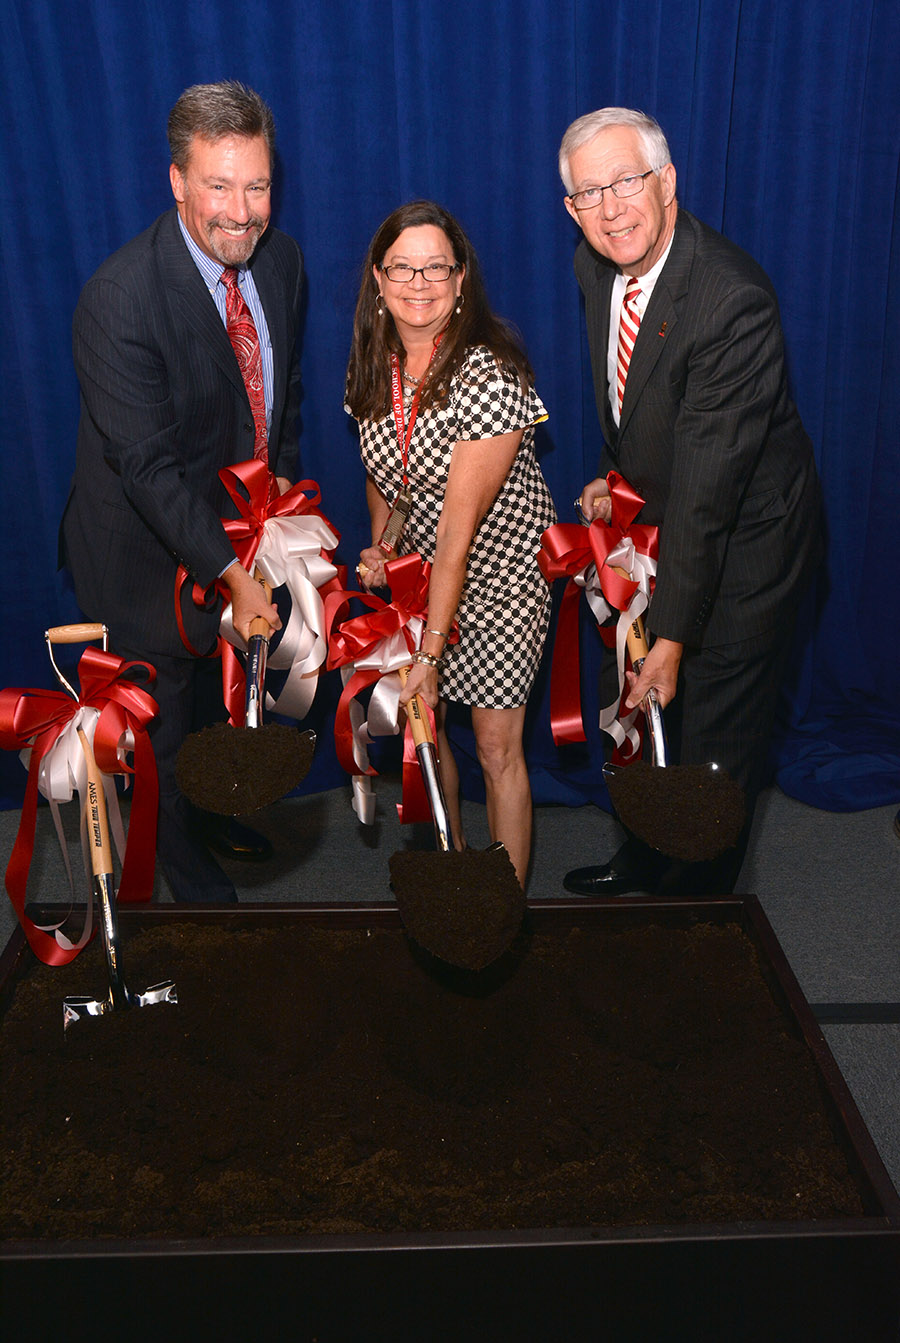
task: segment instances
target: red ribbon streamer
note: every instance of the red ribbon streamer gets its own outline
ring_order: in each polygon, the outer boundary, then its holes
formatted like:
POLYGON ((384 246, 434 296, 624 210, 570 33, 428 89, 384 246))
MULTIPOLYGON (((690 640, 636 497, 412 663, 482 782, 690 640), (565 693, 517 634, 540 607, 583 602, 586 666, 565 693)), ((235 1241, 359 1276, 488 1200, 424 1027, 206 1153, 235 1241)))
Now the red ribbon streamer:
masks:
POLYGON ((155 758, 146 727, 159 711, 155 700, 141 687, 120 678, 133 667, 144 668, 152 682, 156 671, 146 662, 129 662, 99 649, 87 648, 77 665, 81 691, 77 702, 62 691, 11 689, 0 691, 0 748, 18 750, 31 747, 28 782, 18 833, 6 872, 6 889, 32 950, 45 965, 64 965, 76 958, 79 949, 65 949, 24 915, 28 879, 34 846, 40 763, 81 707, 99 710, 92 746, 98 768, 105 774, 134 774, 134 785, 127 841, 117 899, 129 903, 148 901, 152 894, 155 866, 158 783, 155 758), (134 765, 129 767, 118 754, 130 729, 134 740, 134 765))
MULTIPOLYGON (((585 741, 580 688, 580 645, 578 611, 582 586, 575 581, 591 564, 595 564, 600 588, 608 605, 619 611, 626 611, 639 584, 618 574, 607 562, 608 557, 626 540, 630 540, 636 551, 655 560, 658 555, 658 527, 633 522, 645 503, 643 499, 619 473, 611 471, 607 477, 612 507, 610 523, 595 520, 588 528, 578 524, 557 524, 543 533, 537 562, 548 583, 560 578, 568 579, 559 610, 551 666, 551 730, 555 744, 585 741)), ((606 632, 598 625, 601 636, 607 643, 606 632)))

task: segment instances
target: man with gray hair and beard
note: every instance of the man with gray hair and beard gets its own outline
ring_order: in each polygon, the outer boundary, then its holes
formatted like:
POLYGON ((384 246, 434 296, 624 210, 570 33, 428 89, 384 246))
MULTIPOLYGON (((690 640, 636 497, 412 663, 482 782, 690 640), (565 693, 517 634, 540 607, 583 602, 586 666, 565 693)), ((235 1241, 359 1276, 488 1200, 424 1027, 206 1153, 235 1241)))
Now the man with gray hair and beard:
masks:
POLYGON ((675 169, 663 131, 651 117, 629 108, 605 108, 577 119, 563 137, 559 158, 567 210, 584 234, 575 253, 575 271, 584 296, 597 406, 605 444, 598 475, 575 502, 587 521, 610 519, 606 472, 619 471, 646 502, 637 520, 660 527, 658 570, 645 621, 652 644, 638 676, 632 676, 626 707, 638 707, 652 688, 665 712, 670 764, 718 763, 743 787, 747 802, 747 820, 737 844, 713 861, 688 864, 668 859, 631 835, 609 862, 568 872, 563 884, 577 895, 614 895, 640 890, 662 896, 731 893, 745 853, 756 795, 765 780, 768 750, 798 602, 820 554, 819 493, 811 445, 788 391, 777 299, 768 277, 750 256, 677 205, 675 169))
POLYGON ((75 474, 61 529, 61 549, 86 618, 107 624, 114 653, 154 664, 159 715, 151 730, 160 778, 158 857, 177 901, 235 902, 234 885, 208 852, 210 846, 233 857, 263 858, 271 848, 259 835, 194 813, 175 783, 175 757, 186 734, 223 715, 220 676, 214 705, 209 682, 220 664, 208 660, 216 647, 221 603, 195 604, 191 586, 206 590, 221 576, 230 591, 235 629, 246 639, 251 621, 260 615, 277 629, 281 620, 259 585, 238 562, 220 519, 234 511, 218 475, 219 469, 255 457, 266 462, 283 492, 292 482, 296 465, 299 370, 295 345, 300 313, 302 258, 296 242, 270 225, 275 126, 270 110, 257 93, 234 81, 189 87, 169 114, 170 180, 175 206, 101 265, 80 296, 74 319, 73 351, 82 396, 75 474), (180 564, 191 580, 175 589, 180 564))

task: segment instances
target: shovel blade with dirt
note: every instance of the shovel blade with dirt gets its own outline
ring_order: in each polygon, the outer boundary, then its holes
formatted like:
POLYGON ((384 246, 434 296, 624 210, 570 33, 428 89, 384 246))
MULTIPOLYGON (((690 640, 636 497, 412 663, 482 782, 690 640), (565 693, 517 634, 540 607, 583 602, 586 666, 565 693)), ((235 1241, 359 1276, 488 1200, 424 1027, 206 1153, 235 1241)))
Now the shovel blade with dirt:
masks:
MULTIPOLYGON (((484 851, 454 850, 437 755, 425 707, 419 696, 413 696, 406 709, 435 828, 437 852, 399 851, 390 858, 391 883, 402 921, 410 937, 429 954, 446 963, 475 973, 485 969, 508 951, 520 931, 525 911, 525 896, 505 847, 497 842, 484 851)), ((400 669, 404 684, 408 669, 400 669)))
MULTIPOLYGON (((311 730, 301 733, 288 725, 276 723, 263 724, 262 713, 268 645, 272 630, 265 620, 258 617, 250 626, 246 673, 245 726, 235 727, 228 723, 217 723, 190 735, 181 746, 176 762, 176 779, 181 792, 198 808, 218 815, 233 816, 248 815, 286 796, 304 779, 311 765, 317 736, 311 730)), ((271 600, 271 588, 256 570, 255 577, 262 583, 267 600, 271 600)))
MULTIPOLYGON (((669 766, 662 711, 653 689, 647 695, 644 708, 653 762, 638 761, 624 766, 605 764, 603 772, 611 799, 622 824, 637 837, 666 856, 690 863, 713 860, 735 844, 745 821, 745 797, 739 785, 714 762, 695 765, 669 766)), ((649 650, 642 619, 639 615, 629 626, 626 641, 634 669, 638 673, 649 650)), ((628 578, 622 569, 615 570, 628 578)))

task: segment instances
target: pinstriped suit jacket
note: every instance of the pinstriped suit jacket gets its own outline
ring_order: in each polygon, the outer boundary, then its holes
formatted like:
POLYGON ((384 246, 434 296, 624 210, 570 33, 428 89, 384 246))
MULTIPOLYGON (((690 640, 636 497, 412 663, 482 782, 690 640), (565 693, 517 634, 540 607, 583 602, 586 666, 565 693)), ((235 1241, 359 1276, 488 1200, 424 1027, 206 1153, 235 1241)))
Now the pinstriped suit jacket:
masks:
POLYGON ((820 550, 819 497, 812 448, 787 389, 782 333, 776 297, 768 277, 749 255, 685 211, 679 209, 672 248, 649 301, 631 359, 618 430, 608 403, 607 362, 611 289, 616 269, 582 240, 576 252, 575 270, 584 295, 597 403, 607 448, 600 470, 618 469, 646 500, 639 520, 660 526, 660 553, 656 588, 648 610, 647 625, 656 634, 697 647, 733 643, 774 628, 797 597, 820 550))
MULTIPOLYGON (((224 324, 183 240, 174 208, 105 261, 84 288, 74 316, 73 350, 81 391, 81 412, 74 479, 62 526, 62 553, 73 574, 78 602, 87 616, 110 625, 112 645, 174 655, 185 654, 175 619, 174 588, 177 566, 181 561, 204 588, 235 556, 219 520, 231 510, 217 471, 253 456, 254 427, 246 391, 224 324)), ((299 318, 302 259, 296 242, 271 227, 261 238, 251 263, 273 345, 274 375, 270 463, 276 474, 293 477, 297 455, 296 426, 299 402, 299 370, 295 347, 299 318)), ((198 612, 185 604, 185 618, 194 647, 206 652, 215 642, 218 612, 198 612)))

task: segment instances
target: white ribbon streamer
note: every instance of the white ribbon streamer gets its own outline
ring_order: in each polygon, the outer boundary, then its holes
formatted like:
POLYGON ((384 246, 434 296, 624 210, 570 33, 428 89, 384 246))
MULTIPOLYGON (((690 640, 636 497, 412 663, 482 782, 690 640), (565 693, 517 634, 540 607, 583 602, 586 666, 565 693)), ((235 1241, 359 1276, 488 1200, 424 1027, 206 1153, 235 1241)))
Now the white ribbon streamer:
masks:
MULTIPOLYGON (((608 555, 605 562, 608 567, 624 569, 638 585, 626 610, 619 613, 616 628, 616 662, 618 673, 618 692, 616 697, 607 707, 601 707, 598 722, 601 729, 611 736, 617 747, 624 749, 627 744, 630 748, 628 755, 632 756, 640 749, 640 733, 635 725, 640 709, 635 708, 623 718, 619 718, 619 707, 625 682, 624 672, 627 631, 633 622, 646 611, 650 596, 650 582, 656 572, 656 560, 636 550, 630 538, 625 537, 608 555)), ((574 577, 576 584, 584 588, 587 601, 597 623, 602 625, 612 614, 614 609, 607 603, 600 586, 596 564, 591 564, 574 577)))
MULTIPOLYGON (((269 710, 300 721, 309 712, 317 686, 319 669, 325 659, 327 647, 324 625, 324 607, 318 589, 336 576, 337 570, 321 553, 337 546, 339 539, 324 519, 314 513, 267 519, 265 523, 254 563, 273 588, 286 586, 291 598, 291 611, 278 643, 266 661, 272 670, 290 670, 286 681, 277 697, 266 694, 266 705, 269 710)), ((245 653, 248 646, 232 625, 232 610, 230 602, 222 613, 219 630, 226 640, 245 653)))
MULTIPOLYGON (((402 683, 396 671, 411 662, 411 652, 401 630, 381 641, 356 663, 347 664, 341 668, 342 681, 345 687, 358 670, 378 670, 381 678, 373 685, 366 718, 357 699, 350 702, 349 711, 353 740, 353 757, 361 772, 352 776, 352 806, 361 823, 369 825, 374 822, 376 798, 369 773, 370 763, 367 747, 378 736, 396 735, 401 731, 399 703, 402 683)), ((424 619, 412 616, 406 627, 413 637, 417 649, 424 629, 424 619)))
MULTIPOLYGON (((84 871, 90 893, 87 903, 85 923, 77 941, 73 941, 60 931, 62 924, 34 925, 45 932, 52 933, 57 944, 66 951, 81 950, 91 938, 93 926, 93 879, 87 823, 87 763, 77 730, 81 728, 92 747, 100 713, 96 708, 81 706, 42 758, 38 773, 37 787, 49 803, 68 881, 70 900, 75 901, 75 884, 59 808, 77 794, 80 808, 80 831, 84 871)), ((124 862, 125 836, 114 776, 101 772, 110 829, 120 863, 124 862)), ((128 729, 117 748, 117 755, 123 760, 126 752, 134 749, 133 734, 128 729)), ((27 770, 30 763, 31 749, 27 748, 19 754, 27 770)))

